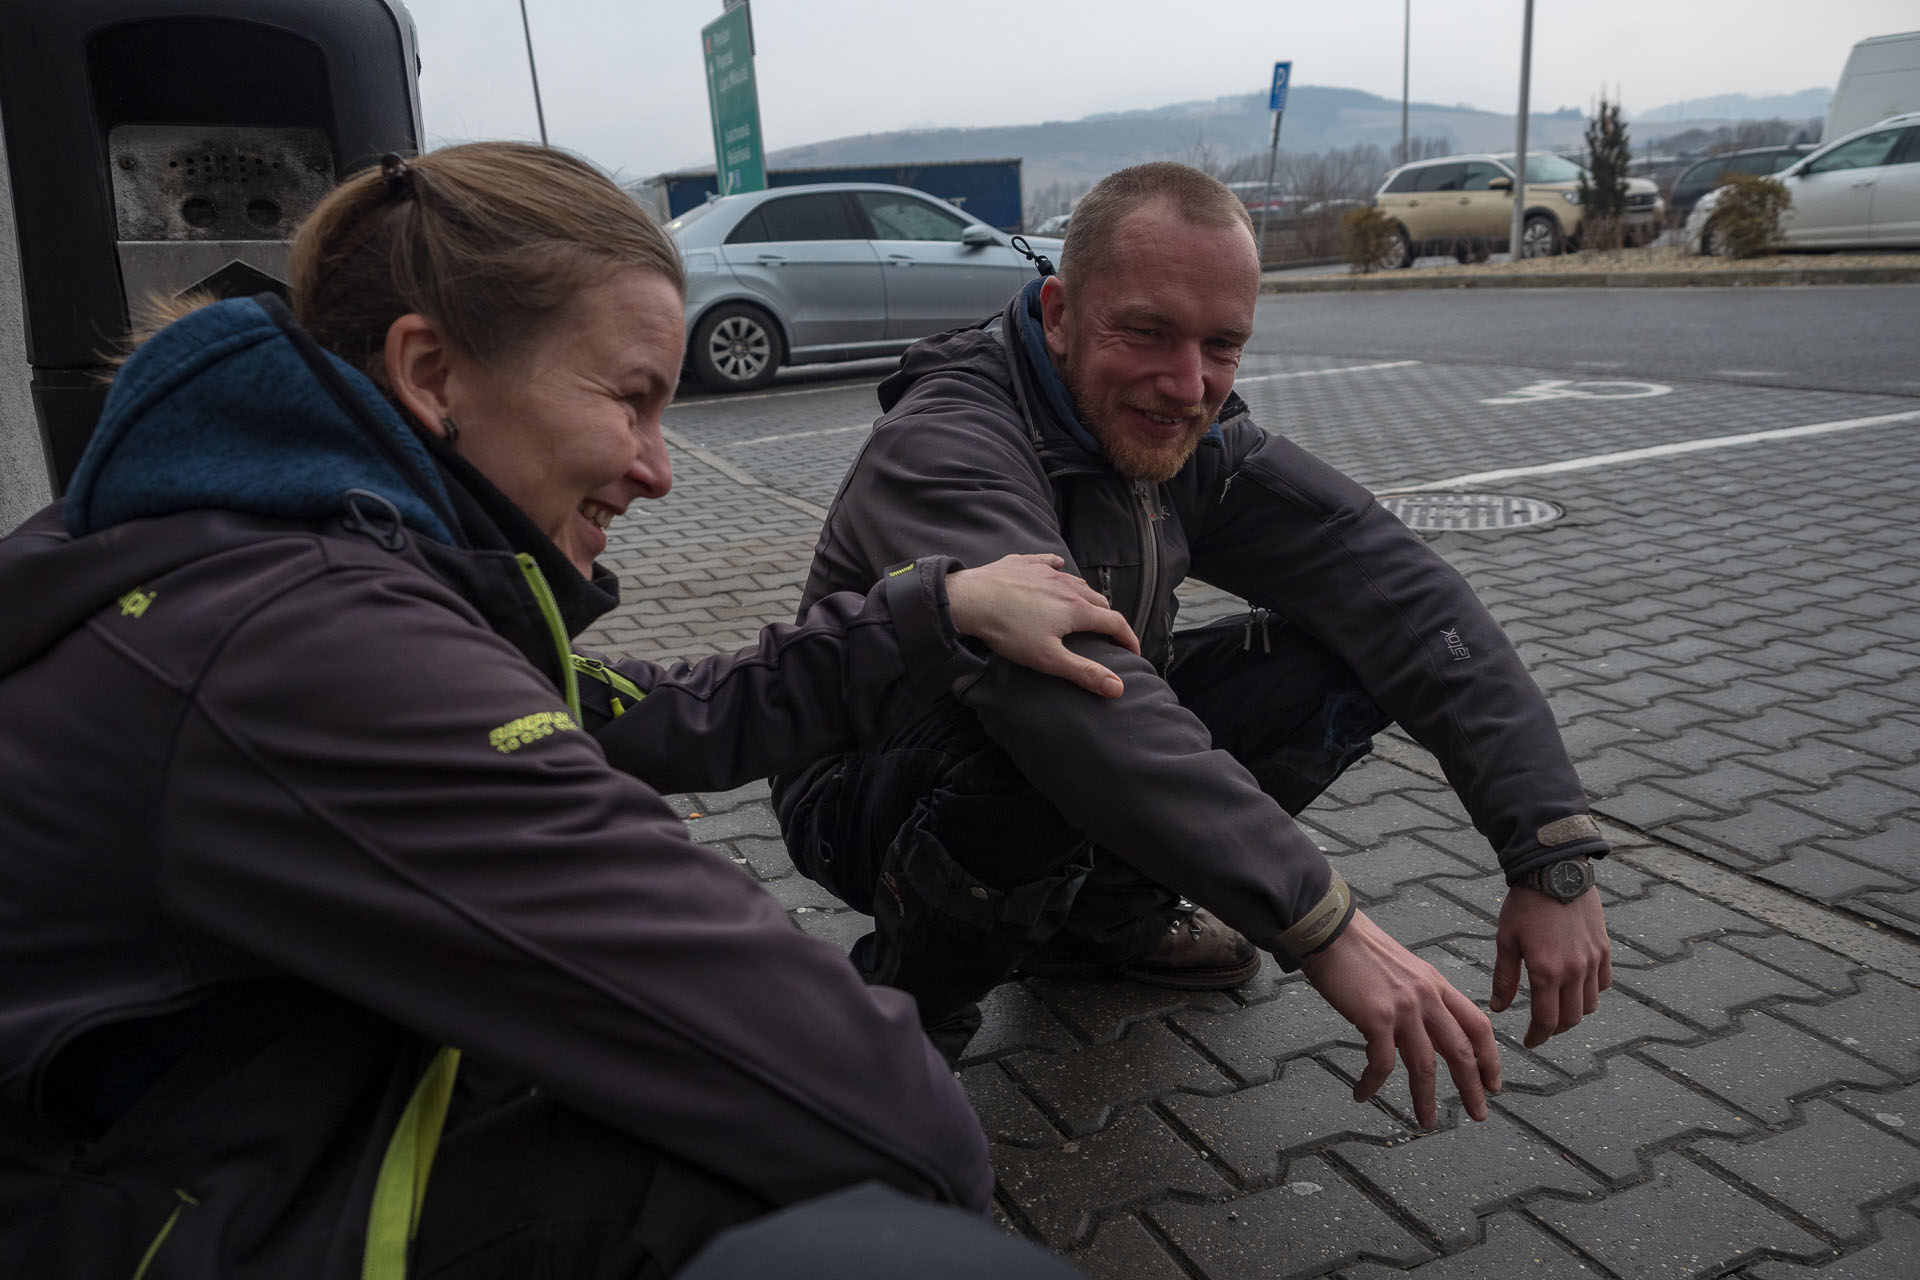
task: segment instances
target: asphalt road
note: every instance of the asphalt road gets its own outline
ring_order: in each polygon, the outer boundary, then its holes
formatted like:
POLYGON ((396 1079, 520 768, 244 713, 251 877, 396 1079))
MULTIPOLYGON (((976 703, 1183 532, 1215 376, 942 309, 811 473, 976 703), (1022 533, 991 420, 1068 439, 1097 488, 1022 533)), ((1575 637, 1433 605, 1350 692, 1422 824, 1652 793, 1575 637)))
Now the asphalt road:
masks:
POLYGON ((1263 297, 1251 353, 1420 360, 1432 363, 1521 366, 1595 376, 1599 373, 1813 389, 1920 395, 1920 285, 1738 288, 1463 290, 1304 294, 1263 297))

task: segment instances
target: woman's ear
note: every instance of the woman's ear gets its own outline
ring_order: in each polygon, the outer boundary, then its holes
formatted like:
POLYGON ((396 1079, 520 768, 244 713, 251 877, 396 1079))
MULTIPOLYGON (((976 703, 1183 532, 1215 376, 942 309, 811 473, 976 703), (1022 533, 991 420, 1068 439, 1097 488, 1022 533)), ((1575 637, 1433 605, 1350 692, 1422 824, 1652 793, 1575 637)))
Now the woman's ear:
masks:
POLYGON ((387 382, 394 397, 430 434, 446 437, 445 422, 452 418, 448 384, 453 354, 445 339, 429 319, 417 313, 409 313, 394 320, 387 331, 384 353, 387 382))

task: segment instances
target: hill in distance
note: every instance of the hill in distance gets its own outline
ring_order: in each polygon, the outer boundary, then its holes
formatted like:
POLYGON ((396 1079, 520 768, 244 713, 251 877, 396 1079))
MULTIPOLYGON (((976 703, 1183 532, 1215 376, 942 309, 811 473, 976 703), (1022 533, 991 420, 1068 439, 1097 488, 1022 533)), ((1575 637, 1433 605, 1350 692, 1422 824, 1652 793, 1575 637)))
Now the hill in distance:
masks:
MULTIPOLYGON (((782 168, 1022 157, 1024 184, 1029 191, 1052 183, 1087 184, 1121 167, 1149 159, 1210 160, 1223 163, 1267 151, 1270 122, 1264 91, 1203 101, 1019 126, 919 129, 851 136, 778 150, 767 155, 768 165, 782 168)), ((1400 101, 1358 90, 1300 84, 1292 89, 1279 140, 1282 151, 1306 154, 1369 144, 1388 152, 1400 141, 1400 101)), ((1730 120, 1823 115, 1830 90, 1810 90, 1776 97, 1725 96, 1662 106, 1629 121, 1637 145, 1688 127, 1723 124, 1730 120), (1728 117, 1704 114, 1719 109, 1739 112, 1728 117)), ((1410 136, 1439 141, 1447 151, 1511 151, 1516 137, 1513 114, 1418 102, 1409 105, 1410 136)), ((1529 114, 1529 149, 1569 150, 1582 144, 1586 118, 1579 108, 1529 114)))

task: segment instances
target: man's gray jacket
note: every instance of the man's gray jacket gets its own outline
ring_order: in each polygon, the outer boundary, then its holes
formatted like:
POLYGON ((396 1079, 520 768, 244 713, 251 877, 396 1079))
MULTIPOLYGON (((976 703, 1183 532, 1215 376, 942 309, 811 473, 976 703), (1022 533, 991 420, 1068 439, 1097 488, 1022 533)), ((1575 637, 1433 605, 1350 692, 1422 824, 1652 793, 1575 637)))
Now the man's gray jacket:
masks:
MULTIPOLYGON (((1153 877, 1213 911, 1288 966, 1334 939, 1352 914, 1349 894, 1316 845, 1179 703, 1160 675, 1172 653, 1176 586, 1190 575, 1274 612, 1348 663, 1374 701, 1434 755, 1511 880, 1552 859, 1607 852, 1545 700, 1505 636, 1462 577, 1360 486, 1288 441, 1257 426, 1236 394, 1184 468, 1160 486, 1119 476, 1081 425, 1040 341, 1036 281, 1010 304, 997 327, 956 331, 918 343, 879 390, 883 414, 848 473, 821 533, 801 609, 835 591, 863 591, 910 555, 937 552, 975 566, 1012 552, 1056 552, 1133 623, 1145 656, 1137 658, 1102 636, 1078 635, 1069 645, 1122 674, 1126 692, 1112 701, 996 658, 954 690, 1040 792, 1079 830, 1153 877)), ((776 787, 784 819, 833 765, 825 760, 776 787)))

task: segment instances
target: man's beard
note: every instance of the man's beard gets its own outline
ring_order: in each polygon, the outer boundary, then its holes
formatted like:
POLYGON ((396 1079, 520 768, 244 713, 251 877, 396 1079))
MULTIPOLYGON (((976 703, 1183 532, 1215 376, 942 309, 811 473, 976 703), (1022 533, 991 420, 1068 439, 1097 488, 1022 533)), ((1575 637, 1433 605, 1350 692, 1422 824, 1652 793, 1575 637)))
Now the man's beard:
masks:
POLYGON ((1061 371, 1083 425, 1102 445, 1108 461, 1122 477, 1151 484, 1161 484, 1176 475, 1190 458, 1209 427, 1211 418, 1204 406, 1122 398, 1118 407, 1141 410, 1161 417, 1187 419, 1189 424, 1183 435, 1175 439, 1144 442, 1110 420, 1106 405, 1083 393, 1070 368, 1061 371))

